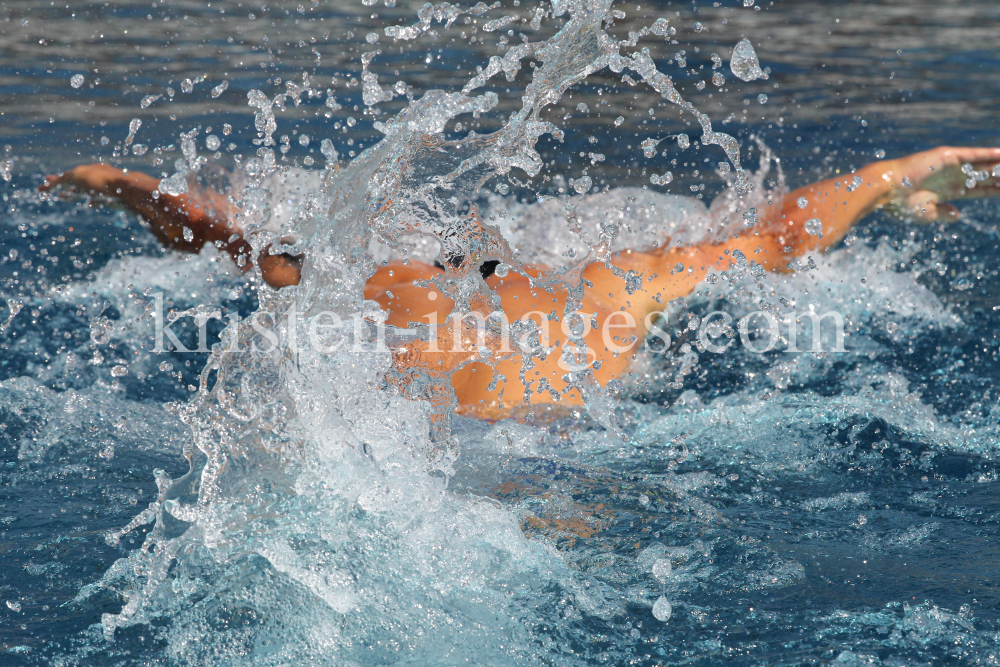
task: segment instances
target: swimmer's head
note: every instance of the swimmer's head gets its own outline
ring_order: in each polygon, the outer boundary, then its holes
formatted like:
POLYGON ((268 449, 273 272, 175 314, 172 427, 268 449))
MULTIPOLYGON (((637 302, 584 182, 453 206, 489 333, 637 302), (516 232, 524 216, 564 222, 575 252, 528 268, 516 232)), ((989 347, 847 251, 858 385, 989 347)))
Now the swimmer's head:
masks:
MULTIPOLYGON (((488 278, 495 273, 496 267, 500 264, 500 260, 488 260, 480 263, 479 267, 479 271, 484 280, 488 278)), ((467 256, 455 254, 457 255, 451 255, 446 258, 446 262, 451 266, 457 268, 461 267, 465 262, 467 256)), ((434 265, 440 269, 445 270, 445 266, 435 259, 434 265)))

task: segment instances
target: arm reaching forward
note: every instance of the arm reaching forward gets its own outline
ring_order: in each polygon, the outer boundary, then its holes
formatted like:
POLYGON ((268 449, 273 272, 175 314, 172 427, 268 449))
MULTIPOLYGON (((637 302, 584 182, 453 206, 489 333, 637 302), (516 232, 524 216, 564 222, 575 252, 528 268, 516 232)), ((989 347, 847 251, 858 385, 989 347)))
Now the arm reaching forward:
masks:
MULTIPOLYGON (((242 270, 247 271, 252 265, 253 255, 251 246, 243 237, 243 230, 236 226, 231 205, 224 195, 214 192, 203 192, 196 194, 169 195, 158 191, 160 181, 140 172, 127 172, 104 164, 93 164, 79 166, 61 174, 47 177, 38 190, 45 192, 60 187, 118 202, 148 221, 153 234, 166 247, 189 253, 198 253, 205 243, 211 242, 228 253, 242 270)), ((277 289, 285 286, 299 284, 301 260, 285 255, 270 255, 266 248, 257 259, 265 282, 277 289)))
MULTIPOLYGON (((761 214, 761 221, 755 229, 749 229, 721 243, 705 243, 697 246, 645 252, 625 251, 611 261, 624 270, 632 269, 654 279, 651 283, 644 282, 645 293, 632 295, 633 315, 641 322, 647 314, 663 308, 656 296, 664 301, 688 295, 711 269, 724 270, 728 268, 734 251, 738 250, 768 270, 785 271, 791 259, 812 252, 828 250, 840 242, 856 223, 869 213, 884 208, 914 222, 956 221, 959 213, 948 201, 1000 195, 1000 183, 990 175, 1000 161, 1000 149, 942 147, 901 158, 871 163, 853 173, 822 181, 794 190, 761 214), (680 262, 686 270, 671 275, 671 270, 680 262), (970 179, 976 183, 969 188, 970 179)), ((623 293, 623 281, 601 265, 595 265, 590 269, 597 293, 623 293)))

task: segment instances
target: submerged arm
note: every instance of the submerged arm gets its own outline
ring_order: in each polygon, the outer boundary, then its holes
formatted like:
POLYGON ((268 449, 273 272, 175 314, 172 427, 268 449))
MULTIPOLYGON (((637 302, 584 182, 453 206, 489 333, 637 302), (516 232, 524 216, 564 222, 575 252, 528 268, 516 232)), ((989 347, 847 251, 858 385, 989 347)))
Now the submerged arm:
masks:
MULTIPOLYGON (((93 164, 80 166, 56 176, 48 176, 38 190, 48 191, 61 187, 104 198, 120 203, 149 222, 151 232, 166 247, 184 252, 197 253, 207 243, 211 242, 228 253, 242 270, 249 270, 253 256, 250 244, 243 238, 242 229, 235 225, 229 200, 219 193, 212 192, 193 194, 170 195, 158 191, 159 180, 140 172, 128 172, 103 164, 93 164)), ((266 248, 257 259, 265 282, 276 288, 297 284, 300 277, 300 260, 284 255, 270 255, 266 248)))

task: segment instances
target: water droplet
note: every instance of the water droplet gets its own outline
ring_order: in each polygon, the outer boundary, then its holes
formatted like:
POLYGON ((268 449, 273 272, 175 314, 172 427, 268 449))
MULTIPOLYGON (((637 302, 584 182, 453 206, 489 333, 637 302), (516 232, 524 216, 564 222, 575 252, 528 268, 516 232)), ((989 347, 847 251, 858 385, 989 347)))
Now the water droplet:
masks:
POLYGON ((357 121, 354 117, 348 117, 346 122, 349 127, 352 127, 356 125, 357 121))
POLYGON ((95 344, 102 345, 107 344, 110 340, 110 334, 113 328, 113 323, 104 316, 95 318, 90 321, 90 335, 91 339, 95 344))
POLYGON ((805 223, 805 230, 808 234, 822 238, 823 234, 823 228, 821 219, 817 218, 812 218, 805 223))
POLYGON ((366 41, 370 44, 376 43, 379 39, 379 35, 375 32, 371 32, 366 35, 366 41))
POLYGON ((177 196, 188 191, 188 187, 186 175, 182 173, 175 173, 174 175, 161 181, 158 187, 159 192, 173 196, 177 196))
POLYGON ((899 330, 899 325, 895 322, 886 322, 886 329, 891 335, 899 330))
POLYGON ((577 111, 582 113, 586 113, 589 109, 587 104, 583 102, 580 102, 576 107, 577 111))
POLYGON ((494 273, 499 277, 502 278, 506 277, 509 274, 510 266, 502 262, 495 267, 494 273))
POLYGON ((71 87, 75 89, 82 87, 85 81, 85 77, 81 74, 77 74, 72 76, 70 80, 71 87))
POLYGON ((694 32, 699 33, 700 33, 707 30, 703 24, 699 22, 696 22, 693 27, 694 32))
POLYGON ((173 370, 173 367, 171 363, 166 361, 162 361, 158 366, 159 370, 163 372, 169 372, 173 370))
POLYGON ((310 139, 309 135, 305 134, 301 134, 298 139, 298 143, 303 147, 307 147, 310 143, 310 139))
POLYGON ((647 138, 641 142, 641 147, 646 158, 653 158, 656 154, 658 142, 657 140, 651 138, 647 138))
POLYGON ((768 101, 768 97, 767 95, 762 93, 758 95, 758 102, 763 105, 764 104, 768 101))
POLYGON ((583 176, 573 182, 573 187, 576 192, 580 194, 584 194, 588 192, 592 186, 592 179, 588 176, 583 176))
POLYGON ((320 150, 324 157, 328 163, 335 163, 338 159, 338 154, 333 145, 332 141, 329 139, 323 139, 320 146, 320 150))
POLYGON ((141 101, 140 106, 142 109, 146 109, 148 107, 154 102, 163 96, 158 94, 156 95, 148 95, 144 97, 141 101))
POLYGON ((670 560, 666 559, 658 559, 653 564, 651 569, 652 573, 659 581, 663 582, 668 578, 669 578, 672 572, 672 566, 670 560))
POLYGON ((718 87, 722 87, 725 83, 725 79, 724 75, 720 72, 715 72, 712 77, 712 83, 718 87))
POLYGON ((690 145, 690 137, 686 134, 682 133, 677 135, 677 143, 679 148, 683 149, 687 149, 690 145))
POLYGON ((8 600, 6 602, 6 606, 13 611, 20 612, 22 608, 20 603, 18 601, 14 601, 8 600))
POLYGON ((206 146, 209 150, 214 151, 218 150, 221 145, 221 141, 218 135, 210 134, 205 137, 206 146))
POLYGON ((183 229, 183 236, 184 240, 188 242, 192 242, 194 238, 194 234, 191 228, 185 226, 183 229))
POLYGON ((736 249, 732 251, 732 256, 736 261, 736 266, 741 269, 745 269, 748 265, 748 260, 744 253, 740 249, 736 249))
POLYGON ((667 20, 663 18, 659 18, 652 24, 651 28, 651 32, 656 35, 661 36, 666 35, 668 30, 669 24, 667 20))
POLYGON ((653 616, 659 621, 664 622, 668 621, 672 614, 672 605, 663 595, 654 602, 652 610, 653 616))
POLYGON ((808 206, 808 202, 807 198, 803 197, 799 197, 797 200, 797 204, 800 209, 804 209, 808 206))
POLYGON ((191 93, 193 90, 193 83, 191 79, 184 79, 181 83, 181 89, 183 93, 191 93))
POLYGON ((128 370, 126 366, 122 365, 115 365, 111 371, 111 375, 115 377, 123 377, 128 374, 128 370))
POLYGON ((752 45, 748 39, 744 38, 734 47, 730 67, 734 75, 746 82, 752 81, 760 78, 767 79, 767 74, 761 70, 757 56, 752 45))
POLYGON ((877 149, 874 153, 875 157, 878 159, 884 159, 886 155, 886 152, 882 149, 877 149))
POLYGON ((642 494, 644 495, 640 495, 639 500, 640 504, 644 507, 648 507, 650 504, 650 499, 648 495, 642 494))
POLYGON ((212 88, 211 93, 211 98, 217 98, 223 94, 227 89, 229 84, 228 80, 224 80, 223 82, 216 86, 212 88))
POLYGON ((625 120, 623 116, 619 116, 614 120, 614 125, 617 127, 624 123, 625 120))

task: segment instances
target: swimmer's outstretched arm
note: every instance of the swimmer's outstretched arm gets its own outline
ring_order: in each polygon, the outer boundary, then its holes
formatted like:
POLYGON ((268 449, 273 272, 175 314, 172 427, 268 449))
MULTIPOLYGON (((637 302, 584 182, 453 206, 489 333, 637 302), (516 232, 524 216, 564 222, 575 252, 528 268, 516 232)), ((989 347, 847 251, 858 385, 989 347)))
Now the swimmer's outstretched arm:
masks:
MULTIPOLYGON (((44 192, 62 188, 118 202, 147 220, 151 231, 164 246, 184 252, 197 253, 207 243, 211 242, 228 253, 243 271, 250 269, 253 256, 251 245, 243 238, 242 230, 235 223, 231 205, 225 196, 216 192, 187 193, 176 196, 158 192, 159 180, 140 172, 128 172, 103 164, 81 165, 58 175, 48 176, 38 190, 44 192)), ((265 250, 257 259, 265 282, 276 288, 298 284, 300 277, 300 261, 284 255, 271 255, 265 250)))
MULTIPOLYGON (((971 177, 962 171, 963 165, 970 165, 981 177, 1000 162, 1000 149, 942 147, 901 158, 872 163, 855 172, 796 189, 760 213, 761 223, 725 241, 649 252, 623 251, 611 261, 620 268, 643 273, 645 291, 628 298, 633 314, 639 322, 649 313, 663 309, 663 302, 689 294, 710 270, 726 270, 733 261, 733 251, 739 251, 768 270, 785 271, 791 259, 811 252, 824 251, 836 245, 860 219, 877 209, 886 208, 909 220, 919 222, 953 221, 958 219, 958 210, 945 202, 959 199, 998 196, 1000 191, 997 179, 989 177, 969 189, 965 182, 971 177), (806 222, 819 218, 822 228, 822 237, 809 233, 806 222), (805 200, 805 208, 799 205, 800 198, 805 200), (676 270, 679 263, 684 270, 676 270)), ((623 294, 623 281, 600 264, 589 266, 587 278, 595 284, 594 292, 623 294)))
POLYGON ((911 222, 952 222, 959 218, 958 210, 947 202, 959 199, 1000 196, 997 180, 991 176, 993 167, 1000 163, 1000 149, 940 147, 931 150, 896 159, 870 163, 856 172, 809 185, 789 193, 775 210, 764 213, 765 225, 760 235, 770 240, 767 257, 759 261, 770 269, 784 269, 784 258, 798 256, 814 250, 824 251, 836 245, 858 221, 875 210, 884 208, 911 222), (806 229, 806 222, 817 218, 822 223, 822 238, 812 235, 806 229), (967 164, 981 177, 974 187, 966 187, 970 176, 961 170, 967 164), (799 199, 805 199, 805 207, 799 205, 799 199))

